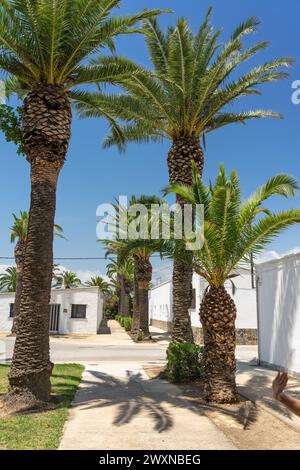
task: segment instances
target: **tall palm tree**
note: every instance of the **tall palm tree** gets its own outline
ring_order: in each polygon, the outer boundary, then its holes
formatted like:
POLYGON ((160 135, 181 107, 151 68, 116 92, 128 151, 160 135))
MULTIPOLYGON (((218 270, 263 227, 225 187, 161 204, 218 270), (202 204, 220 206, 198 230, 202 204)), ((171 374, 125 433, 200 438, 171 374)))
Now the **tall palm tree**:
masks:
POLYGON ((86 286, 91 287, 99 287, 99 289, 104 293, 102 294, 106 294, 110 293, 110 284, 106 281, 100 276, 94 276, 96 277, 91 277, 91 279, 85 283, 86 286))
MULTIPOLYGON (((144 214, 138 213, 137 218, 127 213, 127 219, 129 224, 135 219, 141 230, 138 239, 107 240, 106 244, 108 248, 118 254, 120 263, 133 258, 134 266, 134 286, 133 309, 133 322, 132 331, 138 338, 138 332, 142 331, 144 338, 150 338, 149 325, 149 290, 151 285, 152 271, 151 256, 161 250, 161 240, 151 240, 148 235, 143 233, 142 223, 146 227, 149 233, 151 232, 151 226, 155 223, 161 224, 151 217, 151 208, 153 204, 159 206, 165 202, 156 196, 149 196, 143 195, 138 198, 132 196, 129 203, 129 208, 137 204, 137 208, 142 205, 146 210, 144 214)), ((124 208, 120 208, 114 223, 118 226, 123 212, 124 208)))
MULTIPOLYGON (((12 333, 17 333, 17 327, 20 304, 21 295, 22 289, 23 267, 27 237, 28 233, 29 215, 28 211, 21 211, 19 216, 13 215, 14 222, 11 228, 11 243, 15 243, 14 255, 15 257, 17 277, 16 291, 14 307, 14 316, 12 329, 12 333)), ((64 238, 63 233, 63 229, 58 224, 54 224, 54 235, 61 238, 64 238)))
POLYGON ((16 267, 8 267, 5 271, 4 273, 0 274, 0 290, 4 290, 8 292, 16 292, 17 280, 17 272, 16 267))
POLYGON ((206 397, 208 401, 223 403, 235 402, 237 398, 235 379, 236 364, 235 359, 235 329, 236 307, 233 299, 225 287, 225 283, 230 281, 234 287, 234 278, 239 275, 239 267, 243 262, 250 263, 251 254, 257 254, 267 246, 280 232, 294 224, 300 223, 300 209, 295 209, 274 213, 264 207, 264 202, 273 195, 294 196, 295 192, 299 187, 296 181, 290 176, 283 174, 277 175, 270 179, 253 193, 246 201, 242 202, 239 180, 234 170, 228 178, 222 165, 214 184, 207 186, 197 176, 194 166, 193 171, 193 186, 174 184, 169 187, 168 192, 174 192, 191 204, 204 204, 204 244, 202 248, 194 252, 194 270, 205 279, 208 285, 202 300, 200 310, 200 318, 204 335, 206 388, 206 397))
POLYGON ((55 283, 55 288, 61 288, 68 289, 75 288, 81 286, 81 281, 78 277, 76 273, 71 271, 63 271, 55 275, 56 285, 55 283))
MULTIPOLYGON (((159 12, 154 10, 127 16, 112 16, 112 10, 120 5, 121 0, 2 0, 0 7, 0 70, 9 75, 9 80, 24 98, 22 113, 22 126, 25 151, 31 170, 31 195, 30 212, 19 319, 22 326, 16 340, 12 364, 9 375, 10 392, 6 397, 6 405, 19 403, 21 410, 22 404, 36 403, 50 399, 52 364, 49 357, 49 305, 53 259, 52 250, 57 181, 65 160, 71 133, 71 100, 80 96, 80 86, 86 84, 118 83, 120 77, 133 72, 137 68, 125 59, 110 58, 100 54, 104 47, 114 50, 114 38, 122 34, 137 32, 136 22, 159 12)), ((110 113, 105 113, 110 125, 114 125, 110 113)))
MULTIPOLYGON (((146 40, 154 71, 140 69, 138 74, 131 75, 123 84, 127 94, 106 96, 101 93, 86 95, 78 106, 82 117, 101 116, 104 110, 109 109, 111 114, 125 121, 124 125, 114 129, 104 142, 104 148, 116 144, 122 152, 127 142, 136 142, 143 143, 168 139, 172 144, 167 158, 170 183, 177 183, 191 184, 191 161, 196 161, 198 175, 202 174, 204 158, 200 140, 205 144, 206 134, 233 123, 245 123, 249 120, 270 117, 282 117, 278 114, 267 110, 257 110, 234 112, 228 107, 236 100, 246 95, 260 94, 259 85, 286 77, 280 68, 291 64, 291 59, 286 57, 275 59, 253 68, 249 72, 237 75, 237 68, 259 52, 268 46, 268 42, 261 42, 250 47, 245 47, 243 39, 256 31, 259 23, 256 18, 249 18, 237 27, 228 42, 219 45, 220 28, 215 32, 210 23, 212 9, 210 8, 196 35, 192 32, 186 19, 179 19, 175 28, 171 27, 164 33, 160 28, 156 19, 146 19, 142 24, 147 33, 146 40)), ((192 265, 184 264, 179 259, 174 261, 173 276, 173 309, 174 313, 173 340, 177 342, 189 342, 193 341, 189 311, 191 304, 192 265)), ((177 203, 182 204, 181 198, 177 195, 177 203)))
POLYGON ((115 281, 116 292, 119 296, 118 314, 122 316, 130 316, 130 294, 132 289, 132 285, 134 278, 134 264, 132 259, 120 260, 118 256, 116 252, 112 246, 107 246, 109 255, 116 254, 117 258, 116 259, 110 258, 110 261, 107 265, 107 276, 115 281))

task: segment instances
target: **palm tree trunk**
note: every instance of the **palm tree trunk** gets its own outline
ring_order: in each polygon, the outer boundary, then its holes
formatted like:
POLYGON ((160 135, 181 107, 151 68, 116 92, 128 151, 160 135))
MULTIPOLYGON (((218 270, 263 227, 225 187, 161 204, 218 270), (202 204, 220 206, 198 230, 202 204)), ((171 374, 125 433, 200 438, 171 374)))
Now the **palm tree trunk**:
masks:
POLYGON ((17 280, 17 284, 15 296, 14 308, 14 312, 13 323, 11 333, 16 335, 18 326, 18 318, 20 306, 22 287, 23 268, 25 249, 25 242, 19 240, 16 244, 14 252, 16 265, 17 280))
POLYGON ((134 276, 134 285, 133 287, 134 291, 133 300, 133 314, 132 333, 137 332, 139 331, 140 323, 139 302, 139 290, 137 276, 136 272, 136 268, 135 267, 134 276))
POLYGON ((129 298, 128 294, 126 290, 126 282, 124 278, 125 277, 120 276, 120 294, 119 311, 119 315, 125 317, 129 316, 129 311, 130 307, 129 302, 129 298))
POLYGON ((51 385, 50 380, 52 365, 49 355, 49 308, 53 263, 53 234, 56 200, 56 189, 58 177, 64 162, 70 137, 71 113, 70 103, 63 89, 53 86, 47 86, 39 84, 25 97, 23 111, 23 135, 26 148, 26 154, 31 166, 31 199, 28 232, 24 259, 22 289, 18 319, 18 328, 11 369, 9 375, 10 390, 5 400, 8 406, 14 407, 18 404, 19 409, 29 408, 50 400, 51 385))
POLYGON ((131 282, 126 279, 124 279, 124 289, 125 293, 124 298, 123 314, 125 317, 129 317, 131 313, 130 297, 131 287, 131 282))
POLYGON ((218 288, 212 287, 208 288, 203 298, 200 309, 200 319, 202 324, 204 337, 205 361, 205 393, 207 401, 219 403, 233 403, 238 401, 235 379, 236 366, 235 355, 235 330, 236 308, 234 301, 223 286, 218 288))
POLYGON ((152 266, 150 260, 146 258, 135 257, 135 287, 138 291, 137 299, 134 301, 139 303, 134 306, 137 311, 136 317, 133 322, 133 331, 137 333, 137 332, 142 331, 144 338, 150 338, 149 325, 149 292, 150 284, 152 277, 152 266))
MULTIPOLYGON (((192 304, 192 277, 193 279, 192 258, 190 264, 186 262, 175 258, 173 266, 173 274, 172 278, 173 288, 173 314, 172 337, 172 341, 178 343, 193 343, 194 340, 193 335, 189 310, 192 304)), ((188 253, 186 256, 190 256, 188 253)))
MULTIPOLYGON (((174 260, 172 281, 173 287, 173 318, 172 341, 178 343, 193 342, 193 336, 189 312, 192 302, 192 279, 193 275, 192 264, 192 253, 190 264, 177 259, 174 260)), ((191 162, 195 161, 199 175, 202 175, 204 160, 203 152, 201 148, 199 138, 191 136, 183 136, 174 140, 168 156, 169 182, 174 183, 192 184, 191 162)), ((176 202, 183 207, 185 201, 177 195, 176 202)))
POLYGON ((139 290, 139 305, 140 321, 139 330, 143 332, 143 335, 144 339, 150 338, 149 323, 149 287, 145 287, 145 285, 140 285, 139 290))

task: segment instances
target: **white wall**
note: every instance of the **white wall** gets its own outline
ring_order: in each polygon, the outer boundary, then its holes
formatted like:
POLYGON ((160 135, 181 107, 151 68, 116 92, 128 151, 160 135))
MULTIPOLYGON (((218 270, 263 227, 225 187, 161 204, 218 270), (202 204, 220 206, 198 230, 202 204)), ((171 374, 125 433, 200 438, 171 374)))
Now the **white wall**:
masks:
POLYGON ((261 361, 289 370, 292 372, 300 373, 300 254, 292 255, 276 260, 257 265, 256 269, 258 277, 258 301, 259 323, 259 356, 261 361))
MULTIPOLYGON (((251 286, 251 277, 249 273, 244 273, 233 280, 236 286, 236 292, 233 297, 237 307, 237 316, 236 327, 240 329, 257 329, 256 292, 251 286)), ((168 282, 151 290, 149 295, 150 311, 150 318, 156 320, 172 322, 172 283, 168 282)), ((196 308, 190 310, 192 326, 197 327, 201 327, 199 316, 199 310, 203 293, 207 285, 205 281, 194 273, 193 280, 193 286, 196 290, 196 308)), ((232 288, 229 282, 226 286, 232 296, 232 288)))
MULTIPOLYGON (((103 316, 103 297, 99 288, 95 287, 68 289, 53 289, 51 292, 51 304, 60 304, 59 329, 59 334, 96 334, 103 316), (71 308, 72 304, 83 304, 87 306, 86 311, 86 319, 79 319, 71 318, 71 308)), ((11 331, 12 321, 9 317, 9 304, 14 302, 14 293, 0 293, 0 332, 7 332, 11 331)))
POLYGON ((170 282, 168 282, 152 289, 149 293, 149 306, 150 318, 153 319, 162 321, 167 322, 172 322, 172 304, 171 300, 172 296, 172 286, 170 282))
POLYGON ((13 322, 13 318, 9 318, 10 308, 10 304, 15 302, 14 301, 15 295, 14 293, 0 293, 0 332, 10 332, 12 327, 13 322))

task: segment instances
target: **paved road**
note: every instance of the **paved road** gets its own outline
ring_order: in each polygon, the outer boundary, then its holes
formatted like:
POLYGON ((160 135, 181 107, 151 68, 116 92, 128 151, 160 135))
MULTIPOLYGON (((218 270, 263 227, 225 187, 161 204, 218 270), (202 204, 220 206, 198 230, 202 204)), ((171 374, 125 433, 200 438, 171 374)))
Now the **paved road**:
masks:
MULTIPOLYGON (((107 344, 108 337, 104 345, 101 341, 97 342, 93 339, 84 338, 80 340, 68 338, 51 338, 50 344, 51 358, 53 362, 86 362, 113 361, 124 362, 128 361, 151 362, 160 362, 165 360, 166 350, 167 345, 159 343, 137 344, 130 342, 121 343, 116 345, 107 344)), ((14 342, 14 338, 0 336, 0 360, 4 358, 3 352, 6 351, 6 360, 9 361, 12 356, 14 342)), ((237 347, 237 358, 243 361, 250 361, 257 356, 257 352, 256 347, 250 346, 237 347)))
MULTIPOLYGON (((135 344, 115 345, 106 345, 85 340, 78 341, 78 340, 55 339, 50 341, 50 348, 51 358, 53 362, 63 362, 118 361, 128 361, 137 360, 143 362, 160 361, 165 359, 166 345, 156 344, 143 344, 139 345, 135 344)), ((6 360, 9 361, 12 356, 14 342, 14 338, 8 337, 0 337, 0 344, 2 341, 5 347, 0 348, 0 355, 1 351, 6 352, 6 360)))

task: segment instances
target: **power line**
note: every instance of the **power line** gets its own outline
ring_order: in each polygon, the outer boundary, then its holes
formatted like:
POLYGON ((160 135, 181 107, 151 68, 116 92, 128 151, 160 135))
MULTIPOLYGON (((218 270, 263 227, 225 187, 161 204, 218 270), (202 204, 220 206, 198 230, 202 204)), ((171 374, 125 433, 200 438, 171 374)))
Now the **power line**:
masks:
MULTIPOLYGON (((108 257, 55 257, 52 259, 57 260, 104 260, 109 261, 109 258, 111 258, 115 257, 115 255, 111 255, 108 257)), ((0 259, 5 260, 15 260, 15 258, 14 257, 0 256, 0 259)), ((152 257, 154 258, 159 257, 160 259, 160 255, 154 255, 152 257)))
MULTIPOLYGON (((55 257, 52 259, 57 260, 108 260, 108 258, 102 257, 55 257)), ((13 257, 6 257, 0 256, 0 259, 7 260, 15 260, 15 258, 13 257)))

